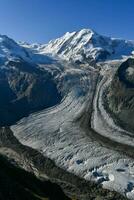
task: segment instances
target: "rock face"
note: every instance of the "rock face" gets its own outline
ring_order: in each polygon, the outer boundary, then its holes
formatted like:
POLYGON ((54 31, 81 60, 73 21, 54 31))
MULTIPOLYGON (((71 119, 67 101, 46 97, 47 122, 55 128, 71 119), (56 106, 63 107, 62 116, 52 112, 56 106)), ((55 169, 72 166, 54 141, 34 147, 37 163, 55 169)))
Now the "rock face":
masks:
POLYGON ((53 59, 45 55, 42 55, 36 52, 34 53, 29 49, 23 47, 10 38, 4 35, 0 35, 0 94, 0 126, 10 125, 16 122, 16 121, 29 114, 36 111, 53 106, 60 102, 62 97, 61 96, 60 91, 58 91, 56 81, 55 83, 54 78, 50 70, 45 70, 44 66, 40 69, 39 64, 43 63, 43 65, 49 65, 55 62, 53 59))
POLYGON ((111 112, 119 124, 124 128, 134 133, 134 59, 131 58, 121 64, 117 72, 114 77, 108 90, 107 97, 109 108, 111 112))
POLYGON ((52 74, 45 70, 46 69, 43 70, 39 69, 38 66, 32 64, 20 59, 17 59, 19 60, 5 62, 5 64, 0 66, 0 121, 0 125, 2 126, 6 125, 10 125, 25 116, 32 112, 33 112, 46 108, 50 107, 60 102, 61 98, 61 96, 60 92, 58 92, 57 86, 53 79, 52 78, 52 74))

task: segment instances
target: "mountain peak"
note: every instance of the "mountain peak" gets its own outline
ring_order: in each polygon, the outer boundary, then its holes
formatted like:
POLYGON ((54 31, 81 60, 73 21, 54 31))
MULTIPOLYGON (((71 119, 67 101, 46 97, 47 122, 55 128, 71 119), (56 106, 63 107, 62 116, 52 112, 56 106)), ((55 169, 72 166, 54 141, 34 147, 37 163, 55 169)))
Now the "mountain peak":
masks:
POLYGON ((11 58, 17 58, 21 57, 22 58, 26 58, 27 56, 24 48, 22 47, 18 44, 12 39, 5 35, 0 35, 0 62, 2 63, 6 61, 11 58))
POLYGON ((6 35, 4 35, 0 34, 0 44, 4 44, 3 45, 7 43, 10 44, 14 45, 15 44, 17 43, 12 39, 10 38, 6 35))
POLYGON ((92 29, 90 29, 84 28, 80 30, 77 32, 90 34, 93 33, 91 34, 97 33, 92 29))
POLYGON ((96 32, 91 29, 81 29, 81 30, 74 32, 68 32, 61 37, 56 39, 57 40, 51 40, 48 44, 41 48, 41 53, 44 53, 51 54, 54 56, 58 56, 63 59, 68 60, 82 62, 86 60, 86 62, 95 61, 100 61, 108 59, 120 59, 123 57, 121 56, 126 56, 131 55, 132 50, 134 50, 134 43, 129 41, 118 39, 116 39, 100 35, 96 32))
POLYGON ((67 35, 76 33, 79 34, 77 33, 82 34, 96 34, 94 33, 98 34, 92 29, 84 28, 82 29, 81 29, 77 31, 69 32, 67 32, 63 35, 67 35))

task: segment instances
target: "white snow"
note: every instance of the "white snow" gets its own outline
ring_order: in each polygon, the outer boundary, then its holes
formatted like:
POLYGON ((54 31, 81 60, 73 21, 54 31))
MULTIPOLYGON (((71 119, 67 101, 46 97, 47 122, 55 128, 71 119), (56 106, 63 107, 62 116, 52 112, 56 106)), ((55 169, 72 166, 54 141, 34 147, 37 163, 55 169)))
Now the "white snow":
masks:
POLYGON ((97 33, 89 29, 83 29, 77 32, 67 33, 61 37, 55 40, 50 41, 49 43, 43 46, 42 44, 40 47, 40 51, 42 54, 46 53, 50 55, 51 53, 54 57, 58 55, 61 59, 77 61, 76 60, 82 61, 84 59, 83 54, 85 54, 86 58, 92 58, 97 61, 99 55, 103 52, 110 54, 108 56, 107 54, 107 59, 111 60, 116 59, 120 59, 124 57, 122 56, 127 56, 132 54, 132 52, 134 49, 134 42, 132 41, 128 41, 121 39, 117 39, 104 36, 100 35, 97 33))
POLYGON ((0 35, 0 58, 6 61, 7 59, 16 58, 23 57, 21 58, 27 59, 27 55, 24 48, 18 45, 16 42, 4 35, 0 35))
POLYGON ((0 64, 5 64, 3 63, 9 60, 15 60, 22 59, 28 62, 31 62, 35 64, 38 63, 52 63, 54 60, 46 55, 43 55, 39 52, 37 47, 40 45, 36 44, 30 45, 29 44, 22 42, 24 43, 16 43, 15 41, 4 35, 0 35, 0 64), (32 49, 36 47, 36 50, 34 50, 32 49))

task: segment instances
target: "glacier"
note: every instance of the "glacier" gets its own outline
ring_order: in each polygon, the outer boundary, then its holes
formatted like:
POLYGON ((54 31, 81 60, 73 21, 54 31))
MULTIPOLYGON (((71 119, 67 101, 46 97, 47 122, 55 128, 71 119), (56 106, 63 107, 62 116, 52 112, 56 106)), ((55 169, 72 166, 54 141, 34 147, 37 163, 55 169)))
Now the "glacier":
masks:
MULTIPOLYGON (((98 70, 88 67, 83 69, 72 65, 67 65, 60 70, 57 78, 62 85, 62 90, 65 95, 61 103, 60 104, 46 110, 32 114, 28 117, 24 118, 15 125, 11 127, 15 135, 22 143, 38 150, 44 155, 54 160, 57 165, 66 170, 90 181, 94 181, 100 184, 105 188, 116 191, 127 196, 127 197, 134 200, 134 171, 133 148, 128 149, 128 153, 126 153, 126 147, 133 146, 133 138, 127 138, 119 132, 121 132, 120 128, 114 126, 103 110, 103 108, 101 111, 103 115, 100 114, 98 106, 92 107, 92 102, 96 103, 97 94, 95 94, 95 91, 100 90, 98 84, 100 84, 102 89, 106 85, 99 80, 99 74, 98 70), (128 190, 130 182, 133 186, 128 190), (90 119, 91 121, 91 127, 90 124, 90 119)), ((116 68, 110 67, 110 69, 105 71, 105 74, 103 68, 103 80, 108 72, 109 71, 116 68)))

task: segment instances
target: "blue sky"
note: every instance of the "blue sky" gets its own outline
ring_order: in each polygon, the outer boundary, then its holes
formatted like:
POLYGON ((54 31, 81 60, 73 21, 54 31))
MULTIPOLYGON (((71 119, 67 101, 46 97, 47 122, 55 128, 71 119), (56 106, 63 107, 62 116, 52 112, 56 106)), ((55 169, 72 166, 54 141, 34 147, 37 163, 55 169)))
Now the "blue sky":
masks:
POLYGON ((62 35, 68 31, 80 30, 82 28, 89 28, 93 29, 99 33, 110 36, 123 38, 128 39, 134 39, 134 0, 0 0, 0 33, 5 34, 11 37, 16 40, 26 41, 33 42, 39 42, 43 43, 48 41, 51 39, 56 38, 62 35))

